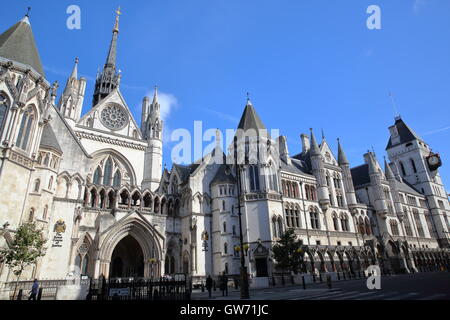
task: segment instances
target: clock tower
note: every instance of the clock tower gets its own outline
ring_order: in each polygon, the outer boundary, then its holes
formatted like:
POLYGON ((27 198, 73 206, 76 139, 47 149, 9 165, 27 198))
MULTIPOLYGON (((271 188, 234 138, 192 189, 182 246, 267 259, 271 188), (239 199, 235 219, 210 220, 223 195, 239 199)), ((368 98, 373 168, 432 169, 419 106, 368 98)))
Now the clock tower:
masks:
POLYGON ((394 163, 402 180, 413 187, 419 192, 426 196, 431 216, 436 227, 437 236, 441 245, 446 247, 450 247, 450 236, 448 232, 450 228, 447 224, 445 216, 450 213, 450 206, 445 188, 438 170, 442 163, 439 154, 433 152, 428 144, 422 139, 405 123, 401 117, 396 117, 394 125, 389 128, 390 132, 390 138, 386 149, 390 162, 394 163))

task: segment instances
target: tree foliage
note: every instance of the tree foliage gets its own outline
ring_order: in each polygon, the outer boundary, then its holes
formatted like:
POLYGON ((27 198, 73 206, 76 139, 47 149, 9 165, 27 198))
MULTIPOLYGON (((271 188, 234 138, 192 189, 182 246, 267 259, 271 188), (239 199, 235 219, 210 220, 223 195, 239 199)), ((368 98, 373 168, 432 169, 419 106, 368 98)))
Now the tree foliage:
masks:
POLYGON ((23 271, 27 266, 36 265, 38 258, 39 258, 45 255, 46 248, 44 247, 45 241, 41 230, 37 228, 35 223, 26 223, 19 227, 12 242, 8 248, 0 250, 0 261, 5 263, 14 273, 19 278, 23 271))
POLYGON ((272 250, 274 254, 274 257, 277 262, 277 267, 283 271, 288 270, 294 272, 296 272, 300 264, 301 257, 302 253, 302 245, 300 241, 296 239, 295 233, 293 229, 287 229, 281 236, 277 243, 273 246, 272 250))

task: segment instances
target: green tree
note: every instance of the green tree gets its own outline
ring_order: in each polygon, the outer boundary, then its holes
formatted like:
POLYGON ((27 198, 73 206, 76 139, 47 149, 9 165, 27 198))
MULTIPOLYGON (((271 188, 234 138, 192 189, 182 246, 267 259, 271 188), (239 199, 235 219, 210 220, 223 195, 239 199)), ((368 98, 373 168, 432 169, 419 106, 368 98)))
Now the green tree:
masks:
POLYGON ((25 268, 29 266, 36 265, 38 259, 45 255, 46 248, 44 247, 45 241, 41 230, 39 230, 34 222, 24 224, 19 227, 12 242, 8 248, 0 250, 0 261, 5 263, 13 272, 17 277, 13 298, 15 297, 16 292, 21 275, 25 268))
POLYGON ((296 272, 300 264, 300 260, 302 252, 301 247, 302 245, 300 241, 296 239, 296 235, 294 229, 287 229, 281 236, 277 243, 273 246, 272 250, 274 254, 274 257, 277 262, 277 266, 282 270, 283 274, 285 270, 296 272))

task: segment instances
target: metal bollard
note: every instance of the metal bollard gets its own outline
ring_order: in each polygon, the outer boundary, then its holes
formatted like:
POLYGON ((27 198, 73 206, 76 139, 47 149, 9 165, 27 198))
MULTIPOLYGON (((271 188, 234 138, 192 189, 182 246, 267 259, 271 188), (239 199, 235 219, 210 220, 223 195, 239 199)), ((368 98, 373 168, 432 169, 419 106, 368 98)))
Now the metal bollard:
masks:
POLYGON ((340 282, 340 274, 341 273, 337 272, 337 277, 340 282))
POLYGON ((22 300, 23 294, 23 289, 20 289, 17 297, 17 300, 22 300))
POLYGON ((320 272, 319 277, 320 283, 322 283, 323 282, 322 275, 320 272))
POLYGON ((313 275, 313 282, 316 283, 316 276, 314 272, 313 275))
POLYGON ((332 280, 330 275, 328 275, 327 278, 327 285, 329 289, 332 289, 332 280))
POLYGON ((345 271, 343 271, 343 280, 346 280, 345 273, 345 271))
POLYGON ((37 299, 39 302, 42 298, 43 288, 39 288, 38 295, 37 294, 37 299))
POLYGON ((303 289, 306 290, 305 276, 303 274, 302 279, 302 281, 303 289))

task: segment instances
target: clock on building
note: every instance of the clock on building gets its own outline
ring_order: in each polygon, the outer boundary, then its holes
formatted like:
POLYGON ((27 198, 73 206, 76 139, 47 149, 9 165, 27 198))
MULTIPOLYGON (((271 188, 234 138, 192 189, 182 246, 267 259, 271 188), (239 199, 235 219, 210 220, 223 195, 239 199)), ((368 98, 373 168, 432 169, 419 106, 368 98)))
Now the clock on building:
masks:
POLYGON ((434 171, 438 169, 442 164, 442 162, 439 154, 437 154, 431 153, 427 158, 427 163, 430 170, 430 171, 434 171))
POLYGON ((121 106, 114 104, 110 104, 112 105, 108 105, 102 110, 100 120, 107 128, 115 131, 123 129, 127 125, 129 120, 126 110, 121 106))

